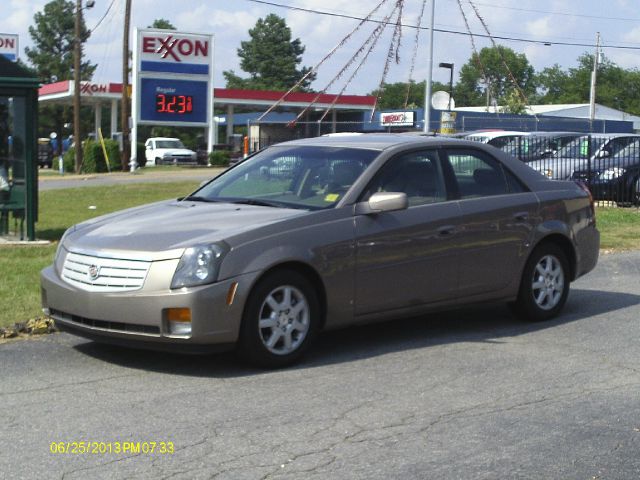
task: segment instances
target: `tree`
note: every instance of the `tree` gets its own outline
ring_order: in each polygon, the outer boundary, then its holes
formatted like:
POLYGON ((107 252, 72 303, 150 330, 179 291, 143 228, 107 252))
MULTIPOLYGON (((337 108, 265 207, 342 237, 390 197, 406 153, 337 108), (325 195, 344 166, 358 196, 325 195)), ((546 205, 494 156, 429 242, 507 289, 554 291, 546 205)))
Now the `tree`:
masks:
MULTIPOLYGON (((263 19, 258 19, 254 28, 249 30, 250 40, 241 42, 241 47, 236 51, 241 60, 240 65, 242 70, 249 74, 249 78, 243 78, 235 74, 233 70, 223 72, 228 88, 267 90, 287 90, 295 85, 311 69, 306 67, 298 69, 305 49, 299 38, 291 41, 291 31, 284 19, 274 14, 270 14, 263 19)), ((300 90, 308 90, 311 83, 315 78, 314 73, 302 83, 300 90)))
POLYGON ((519 89, 529 98, 533 99, 536 92, 536 78, 534 69, 524 54, 519 54, 507 47, 499 46, 483 48, 478 54, 474 52, 470 59, 460 70, 460 79, 455 88, 455 95, 459 106, 477 106, 495 103, 499 104, 506 103, 508 95, 514 90, 520 96, 519 89), (509 72, 513 75, 513 80, 509 72))
POLYGON ((148 28, 162 29, 167 30, 176 30, 177 28, 168 20, 161 18, 162 19, 157 19, 153 21, 153 22, 148 28))
MULTIPOLYGON (((73 56, 74 34, 75 3, 64 0, 53 0, 44 6, 43 12, 37 12, 34 16, 35 26, 29 26, 29 33, 34 44, 33 48, 26 47, 25 51, 27 56, 36 69, 40 78, 45 82, 54 82, 73 78, 73 56)), ((90 81, 96 66, 86 61, 81 63, 81 79, 90 81)), ((80 40, 84 44, 91 34, 82 20, 80 40)))
MULTIPOLYGON (((382 92, 377 89, 368 94, 376 97, 380 92, 379 99, 378 108, 383 110, 388 109, 400 109, 405 108, 405 98, 408 101, 406 107, 410 109, 424 108, 425 81, 419 82, 411 81, 410 85, 406 82, 400 82, 389 84, 383 86, 382 92), (407 99, 407 90, 409 86, 409 95, 407 99)), ((438 82, 432 82, 432 92, 440 90, 449 92, 449 85, 438 82)))
MULTIPOLYGON (((26 55, 42 81, 48 83, 73 79, 73 57, 75 6, 73 2, 62 0, 53 0, 45 5, 42 12, 37 12, 34 16, 35 25, 29 27, 29 33, 34 44, 33 48, 25 48, 26 55)), ((39 121, 41 132, 56 131, 59 139, 62 139, 62 129, 65 121, 69 121, 69 109, 59 106, 40 107, 39 121)), ((81 63, 80 77, 84 80, 90 80, 97 66, 86 61, 81 63)), ((82 20, 80 41, 84 43, 90 37, 90 32, 82 20)))
MULTIPOLYGON (((591 75, 593 68, 593 55, 586 53, 577 58, 578 66, 570 68, 565 72, 557 65, 545 69, 537 76, 541 94, 540 101, 545 104, 560 103, 588 103, 590 96, 591 75)), ((597 75, 596 102, 609 107, 635 114, 640 114, 640 73, 637 69, 625 70, 606 58, 599 63, 597 75)))

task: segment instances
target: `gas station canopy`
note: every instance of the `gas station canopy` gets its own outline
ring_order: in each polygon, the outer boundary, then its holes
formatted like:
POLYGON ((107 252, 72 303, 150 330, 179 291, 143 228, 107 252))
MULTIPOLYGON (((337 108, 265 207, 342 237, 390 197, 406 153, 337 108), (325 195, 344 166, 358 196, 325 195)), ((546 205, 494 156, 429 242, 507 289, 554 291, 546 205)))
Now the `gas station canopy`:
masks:
MULTIPOLYGON (((278 109, 299 111, 313 104, 314 109, 325 109, 330 108, 334 111, 369 111, 374 108, 376 101, 375 96, 321 94, 301 92, 292 92, 286 96, 284 100, 279 103, 278 109)), ((264 109, 279 101, 285 93, 278 91, 267 91, 214 88, 214 99, 216 107, 226 106, 227 112, 227 129, 233 128, 233 114, 235 106, 264 109)), ((102 107, 111 105, 111 133, 118 131, 117 124, 119 103, 122 93, 122 83, 101 83, 81 82, 81 100, 82 104, 95 107, 95 131, 101 124, 101 113, 102 107)), ((43 85, 39 90, 39 104, 72 105, 74 92, 73 81, 61 81, 55 83, 43 85)))

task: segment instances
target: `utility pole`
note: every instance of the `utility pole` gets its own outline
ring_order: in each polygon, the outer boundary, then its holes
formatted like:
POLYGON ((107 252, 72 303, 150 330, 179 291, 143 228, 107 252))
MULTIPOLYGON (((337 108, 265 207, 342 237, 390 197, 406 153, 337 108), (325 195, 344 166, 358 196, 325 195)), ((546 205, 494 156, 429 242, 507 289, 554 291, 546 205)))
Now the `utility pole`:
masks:
POLYGON ((433 63, 434 30, 435 0, 431 0, 430 25, 430 35, 429 48, 428 67, 427 78, 425 84, 424 115, 424 121, 423 132, 427 134, 430 130, 431 112, 431 95, 432 85, 433 63))
POLYGON ((595 108, 597 72, 599 62, 600 50, 600 32, 597 32, 596 37, 596 45, 593 66, 593 70, 591 75, 590 98, 590 107, 589 114, 590 122, 593 122, 595 118, 595 108))
MULTIPOLYGON (((79 174, 83 159, 80 122, 81 92, 80 72, 82 51, 81 48, 81 38, 82 0, 76 0, 76 4, 73 54, 74 66, 74 86, 73 109, 73 120, 75 151, 74 171, 79 174)), ((62 137, 58 141, 62 143, 62 137)))
POLYGON ((122 83, 121 112, 120 118, 122 141, 122 148, 123 148, 121 160, 122 170, 126 171, 130 156, 129 131, 129 104, 128 100, 129 82, 129 36, 130 24, 131 0, 126 0, 125 7, 123 45, 122 58, 123 56, 122 71, 123 78, 122 83))

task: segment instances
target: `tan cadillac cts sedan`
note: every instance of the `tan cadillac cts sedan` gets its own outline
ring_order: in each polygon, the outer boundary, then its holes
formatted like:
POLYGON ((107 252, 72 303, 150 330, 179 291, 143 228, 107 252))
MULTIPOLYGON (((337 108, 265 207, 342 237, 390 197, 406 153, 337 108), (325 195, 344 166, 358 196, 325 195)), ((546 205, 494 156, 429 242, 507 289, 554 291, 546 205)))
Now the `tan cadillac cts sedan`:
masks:
POLYGON ((93 219, 69 228, 61 240, 53 264, 41 272, 42 306, 59 328, 98 341, 156 349, 197 352, 233 348, 253 363, 270 367, 286 365, 302 356, 320 331, 375 320, 418 315, 431 310, 489 301, 510 303, 516 315, 535 322, 557 316, 567 299, 570 282, 593 269, 598 259, 599 239, 591 197, 580 184, 548 180, 525 164, 489 146, 459 140, 388 134, 353 134, 292 141, 269 147, 216 177, 189 196, 134 208, 93 219))

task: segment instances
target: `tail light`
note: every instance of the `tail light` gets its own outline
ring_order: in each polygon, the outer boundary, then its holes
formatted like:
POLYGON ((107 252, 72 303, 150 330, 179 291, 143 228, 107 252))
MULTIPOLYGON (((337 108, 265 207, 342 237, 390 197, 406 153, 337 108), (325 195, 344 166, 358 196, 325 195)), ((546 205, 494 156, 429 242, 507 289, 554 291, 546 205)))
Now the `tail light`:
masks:
POLYGON ((595 227, 596 223, 595 204, 595 203, 592 195, 586 183, 582 181, 578 180, 575 180, 575 182, 579 187, 582 190, 587 194, 589 199, 591 212, 592 214, 592 222, 595 227))

